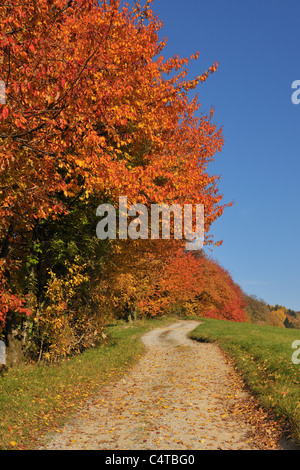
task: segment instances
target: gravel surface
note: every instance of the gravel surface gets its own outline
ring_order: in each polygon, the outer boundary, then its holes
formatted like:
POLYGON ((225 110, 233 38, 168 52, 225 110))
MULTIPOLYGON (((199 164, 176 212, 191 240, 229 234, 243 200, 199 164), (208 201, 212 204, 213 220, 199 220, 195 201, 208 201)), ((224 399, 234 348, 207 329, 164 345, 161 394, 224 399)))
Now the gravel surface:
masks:
POLYGON ((194 321, 182 321, 165 328, 152 330, 142 337, 147 349, 146 353, 124 378, 101 389, 98 395, 88 401, 83 409, 73 417, 69 423, 54 435, 51 435, 42 449, 143 450, 166 450, 199 449, 241 450, 260 449, 261 435, 256 438, 242 405, 250 398, 232 366, 218 347, 214 344, 196 342, 189 339, 186 335, 200 323, 194 321))

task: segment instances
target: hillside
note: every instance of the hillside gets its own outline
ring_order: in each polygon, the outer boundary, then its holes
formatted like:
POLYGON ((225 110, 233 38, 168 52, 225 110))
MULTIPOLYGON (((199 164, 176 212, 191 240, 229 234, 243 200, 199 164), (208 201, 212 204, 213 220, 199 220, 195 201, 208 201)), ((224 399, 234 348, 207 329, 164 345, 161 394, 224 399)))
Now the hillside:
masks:
POLYGON ((246 310, 249 322, 252 323, 264 325, 276 326, 284 328, 300 328, 300 312, 296 312, 286 307, 279 305, 272 306, 268 304, 262 299, 258 299, 256 296, 244 294, 244 298, 246 305, 246 310))

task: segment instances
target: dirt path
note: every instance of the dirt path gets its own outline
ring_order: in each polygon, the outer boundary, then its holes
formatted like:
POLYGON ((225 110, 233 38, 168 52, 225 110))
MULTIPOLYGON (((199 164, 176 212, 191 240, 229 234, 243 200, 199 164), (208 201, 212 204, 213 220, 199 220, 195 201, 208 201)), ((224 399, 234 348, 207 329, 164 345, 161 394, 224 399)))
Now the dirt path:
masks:
POLYGON ((118 382, 107 386, 92 400, 57 434, 49 439, 48 444, 42 449, 62 449, 127 450, 148 449, 152 450, 203 449, 259 449, 259 442, 254 438, 251 426, 238 411, 241 403, 249 398, 243 389, 232 368, 216 345, 204 343, 197 343, 187 338, 186 334, 200 323, 193 321, 181 321, 166 328, 153 330, 142 337, 148 349, 146 353, 128 375, 118 382))

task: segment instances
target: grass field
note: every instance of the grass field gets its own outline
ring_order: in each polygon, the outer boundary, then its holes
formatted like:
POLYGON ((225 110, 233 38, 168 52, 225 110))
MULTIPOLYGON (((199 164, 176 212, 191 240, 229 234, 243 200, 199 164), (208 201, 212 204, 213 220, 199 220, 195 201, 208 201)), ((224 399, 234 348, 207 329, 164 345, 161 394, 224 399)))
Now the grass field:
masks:
MULTIPOLYGON (((130 325, 122 323, 107 328, 109 339, 106 344, 86 351, 80 355, 61 362, 57 365, 26 365, 9 369, 0 379, 0 449, 33 449, 38 447, 47 432, 58 432, 62 424, 90 397, 102 386, 110 381, 120 379, 144 352, 144 345, 139 339, 147 330, 164 326, 177 318, 166 319, 152 319, 130 325)), ((191 333, 192 337, 200 341, 215 341, 233 358, 251 390, 258 396, 263 406, 267 408, 272 407, 280 417, 286 417, 291 424, 295 439, 300 443, 300 365, 293 364, 291 358, 294 351, 291 346, 294 340, 300 340, 300 330, 291 330, 279 328, 206 319, 200 319, 204 323, 191 333)))
POLYGON ((144 351, 143 343, 137 340, 149 329, 163 326, 171 320, 157 319, 152 319, 138 322, 131 326, 120 323, 107 329, 109 339, 106 345, 88 350, 80 355, 61 362, 57 365, 25 365, 9 369, 0 379, 0 449, 34 449, 46 433, 56 431, 71 415, 75 411, 102 386, 109 381, 118 379, 136 362, 144 351))
POLYGON ((202 319, 204 323, 191 333, 192 338, 200 341, 217 342, 222 348, 234 361, 250 389, 259 399, 260 403, 267 409, 272 408, 279 418, 286 418, 290 424, 295 442, 300 443, 300 364, 292 364, 292 354, 296 352, 292 347, 293 340, 300 340, 300 330, 241 323, 236 323, 222 320, 202 319))

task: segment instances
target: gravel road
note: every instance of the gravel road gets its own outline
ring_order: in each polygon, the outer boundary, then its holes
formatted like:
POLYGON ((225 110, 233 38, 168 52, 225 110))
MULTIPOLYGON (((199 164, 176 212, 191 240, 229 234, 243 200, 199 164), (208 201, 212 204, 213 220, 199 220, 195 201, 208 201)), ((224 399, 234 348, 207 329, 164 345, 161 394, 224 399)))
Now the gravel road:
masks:
POLYGON ((106 386, 75 415, 67 425, 54 435, 50 435, 43 449, 139 450, 184 450, 202 449, 239 450, 260 449, 263 439, 255 434, 242 405, 250 399, 234 369, 216 344, 198 343, 188 338, 187 334, 200 323, 193 321, 181 321, 168 327, 152 330, 142 337, 147 348, 146 353, 124 378, 119 381, 106 386), (242 407, 243 413, 239 411, 242 407))

